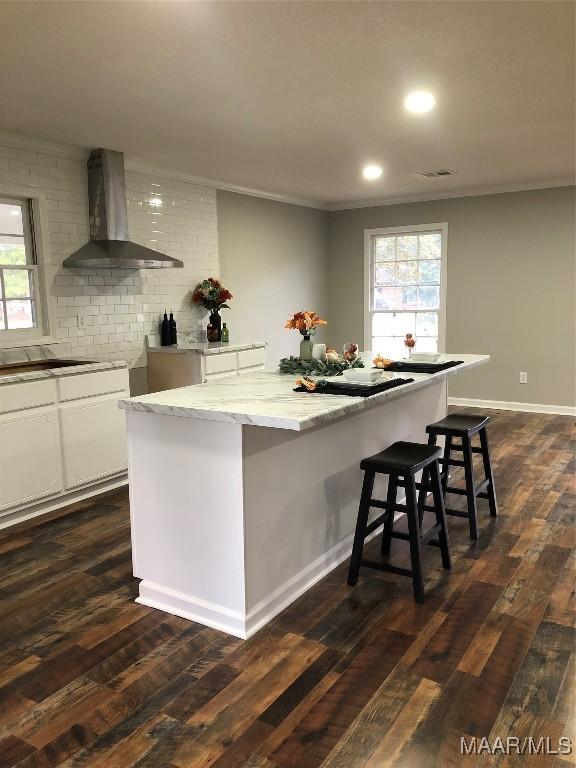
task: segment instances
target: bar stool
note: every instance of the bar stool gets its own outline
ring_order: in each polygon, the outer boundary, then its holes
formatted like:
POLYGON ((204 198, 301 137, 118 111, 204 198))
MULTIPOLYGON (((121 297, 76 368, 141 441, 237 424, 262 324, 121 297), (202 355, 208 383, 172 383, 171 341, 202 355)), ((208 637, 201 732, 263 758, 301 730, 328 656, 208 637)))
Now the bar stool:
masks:
POLYGON ((450 569, 451 563, 439 465, 438 460, 442 453, 441 448, 416 443, 396 442, 385 450, 361 461, 360 469, 365 471, 347 583, 352 587, 357 583, 360 567, 364 566, 411 577, 413 582, 415 602, 423 602, 424 592, 421 545, 427 543, 441 548, 443 568, 450 569), (362 556, 365 538, 383 523, 382 552, 388 556, 392 537, 408 541, 410 545, 411 569, 402 568, 389 563, 365 560, 362 556), (422 536, 416 492, 419 488, 425 493, 430 489, 433 495, 436 524, 422 536), (371 498, 376 474, 385 474, 389 476, 387 499, 383 501, 371 498), (408 533, 394 531, 394 514, 397 510, 406 512, 408 524, 408 533), (368 525, 370 507, 382 508, 385 512, 368 525), (425 471, 430 482, 415 483, 415 474, 421 470, 425 471), (405 488, 406 505, 396 503, 398 487, 405 488), (438 541, 431 540, 438 535, 438 541))
MULTIPOLYGON (((490 420, 489 416, 472 416, 464 414, 450 414, 445 418, 426 427, 426 431, 429 435, 428 446, 435 446, 439 435, 446 436, 443 456, 439 461, 442 467, 442 485, 444 496, 448 493, 463 495, 467 498, 467 512, 448 508, 444 509, 447 515, 468 518, 469 522, 470 536, 474 541, 478 538, 476 497, 488 499, 491 517, 497 517, 498 511, 486 429, 490 420), (465 488, 447 487, 450 466, 464 467, 465 477, 465 488), (482 454, 485 478, 477 487, 474 481, 473 454, 482 454), (480 440, 480 447, 473 447, 471 440, 477 433, 480 440), (462 460, 450 457, 453 452, 463 453, 462 460), (454 439, 461 440, 461 445, 454 444, 454 439)), ((420 514, 429 508, 425 506, 425 492, 420 490, 418 502, 420 514)))

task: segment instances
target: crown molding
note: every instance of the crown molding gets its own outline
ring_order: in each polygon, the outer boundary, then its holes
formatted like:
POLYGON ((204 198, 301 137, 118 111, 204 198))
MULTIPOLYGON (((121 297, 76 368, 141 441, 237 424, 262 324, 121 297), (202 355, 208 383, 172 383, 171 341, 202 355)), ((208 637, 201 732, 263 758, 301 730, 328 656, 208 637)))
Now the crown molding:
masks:
MULTIPOLYGON (((125 169, 158 177, 264 199, 276 202, 327 211, 338 211, 449 199, 461 198, 526 191, 576 185, 576 179, 568 178, 537 180, 523 183, 472 187, 452 191, 416 194, 356 201, 330 203, 283 195, 203 177, 196 176, 142 163, 125 157, 125 169)), ((75 146, 60 144, 26 136, 0 131, 0 145, 18 149, 80 160, 87 159, 90 149, 75 146)))
POLYGON ((13 134, 8 132, 0 131, 0 145, 12 148, 69 158, 81 160, 87 158, 89 150, 84 148, 60 144, 30 137, 13 134))
POLYGON ((125 169, 174 181, 180 181, 223 191, 227 191, 270 200, 276 202, 311 208, 328 210, 328 205, 319 202, 297 197, 286 196, 266 191, 233 184, 209 178, 201 177, 189 174, 170 171, 159 167, 142 163, 138 161, 125 158, 125 169))
POLYGON ((539 180, 522 183, 472 187, 464 189, 443 192, 409 195, 398 197, 383 198, 359 201, 327 204, 326 208, 330 211, 336 211, 412 203, 433 201, 437 200, 472 197, 561 187, 576 185, 576 178, 555 179, 539 180))
MULTIPOLYGON (((168 169, 142 163, 125 156, 125 169, 171 180, 179 181, 209 188, 267 199, 277 202, 306 207, 321 209, 328 209, 325 204, 303 198, 282 195, 266 191, 223 182, 218 180, 174 171, 168 169)), ((0 131, 0 145, 22 150, 54 155, 71 159, 86 160, 91 149, 55 143, 35 138, 0 131)))

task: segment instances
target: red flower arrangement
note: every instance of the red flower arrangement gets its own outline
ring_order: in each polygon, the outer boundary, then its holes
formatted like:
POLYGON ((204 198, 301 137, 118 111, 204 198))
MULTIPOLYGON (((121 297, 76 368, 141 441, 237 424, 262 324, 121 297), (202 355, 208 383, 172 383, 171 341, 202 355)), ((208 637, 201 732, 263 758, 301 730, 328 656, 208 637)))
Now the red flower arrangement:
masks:
POLYGON ((222 308, 230 308, 226 302, 233 298, 231 292, 223 287, 219 280, 211 277, 203 281, 196 286, 192 295, 192 301, 196 304, 200 304, 206 309, 212 311, 218 311, 222 308))

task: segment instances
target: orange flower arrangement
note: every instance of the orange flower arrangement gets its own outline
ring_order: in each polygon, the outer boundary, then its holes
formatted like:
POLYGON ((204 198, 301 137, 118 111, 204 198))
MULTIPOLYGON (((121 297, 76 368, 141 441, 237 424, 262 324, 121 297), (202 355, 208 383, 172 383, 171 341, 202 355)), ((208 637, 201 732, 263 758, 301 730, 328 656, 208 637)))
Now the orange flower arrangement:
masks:
POLYGON ((308 336, 313 334, 318 326, 327 325, 326 321, 320 318, 316 312, 306 311, 301 311, 293 314, 285 324, 285 329, 297 329, 303 336, 308 336))
POLYGON ((296 379, 296 385, 308 391, 314 391, 316 388, 316 382, 308 376, 304 376, 296 379))

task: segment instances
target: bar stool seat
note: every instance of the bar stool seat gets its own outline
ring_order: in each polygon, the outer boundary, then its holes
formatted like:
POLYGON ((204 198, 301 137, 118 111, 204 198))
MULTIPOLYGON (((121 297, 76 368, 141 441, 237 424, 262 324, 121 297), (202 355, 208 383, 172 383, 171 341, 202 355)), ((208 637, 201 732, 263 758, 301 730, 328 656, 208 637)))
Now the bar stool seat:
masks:
POLYGON ((458 436, 463 432, 473 435, 477 433, 482 429, 486 427, 490 420, 490 416, 461 414, 450 414, 443 419, 427 427, 427 434, 432 430, 438 434, 458 436))
MULTIPOLYGON (((488 499, 491 517, 497 517, 498 513, 493 474, 488 443, 487 428, 491 417, 483 415, 472 415, 455 413, 425 427, 429 436, 428 443, 429 447, 436 447, 437 436, 446 436, 443 456, 439 461, 442 468, 441 479, 444 498, 448 493, 467 496, 467 512, 446 507, 445 514, 467 518, 469 522, 470 537, 474 540, 478 538, 476 498, 488 499), (465 488, 447 486, 448 482, 450 467, 463 467, 465 476, 465 488), (474 478, 473 453, 482 455, 485 478, 476 486, 474 478), (480 447, 473 446, 471 441, 476 434, 480 437, 480 447), (454 452, 462 453, 462 458, 452 458, 454 452), (461 442, 455 444, 454 439, 461 442)), ((425 505, 425 493, 420 491, 418 502, 420 515, 430 508, 425 505)))
POLYGON ((382 452, 362 460, 360 466, 361 470, 371 470, 385 473, 392 468, 404 471, 408 471, 414 474, 432 461, 441 457, 443 450, 439 447, 433 447, 423 444, 398 441, 382 452))
POLYGON ((422 544, 431 544, 440 547, 444 569, 451 569, 451 563, 439 465, 438 460, 442 453, 440 447, 407 442, 397 442, 382 452, 362 460, 360 468, 365 471, 347 583, 352 587, 357 583, 361 566, 373 568, 411 577, 413 584, 415 602, 422 602, 424 598, 424 589, 421 548, 422 544), (392 538, 408 541, 410 545, 411 569, 402 568, 387 562, 366 560, 362 557, 365 537, 383 525, 381 550, 383 555, 389 555, 392 538), (416 494, 418 488, 425 494, 430 489, 434 500, 433 511, 436 517, 436 524, 423 534, 421 527, 422 517, 419 512, 416 494), (376 474, 388 474, 388 488, 386 501, 371 498, 376 474), (394 513, 398 511, 406 512, 408 522, 408 533, 394 530, 394 513), (385 512, 368 525, 368 517, 371 507, 382 508, 385 512), (396 501, 398 487, 406 489, 406 504, 401 504, 396 501), (415 474, 423 470, 423 482, 416 483, 415 474))

